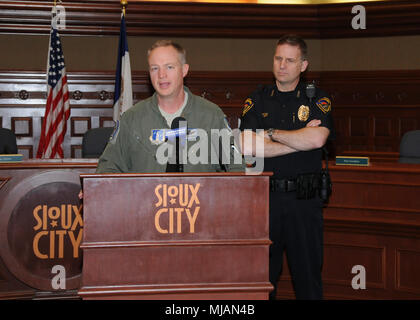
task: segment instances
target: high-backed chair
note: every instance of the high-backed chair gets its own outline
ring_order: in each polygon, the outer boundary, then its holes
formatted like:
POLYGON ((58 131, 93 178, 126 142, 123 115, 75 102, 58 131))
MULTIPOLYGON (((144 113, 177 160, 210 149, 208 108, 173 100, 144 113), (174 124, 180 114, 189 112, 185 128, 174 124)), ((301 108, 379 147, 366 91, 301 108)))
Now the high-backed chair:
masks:
POLYGON ((405 133, 402 138, 400 144, 400 154, 399 163, 420 163, 420 130, 414 130, 405 133))
POLYGON ((17 154, 18 152, 16 138, 15 134, 9 129, 4 128, 0 128, 0 154, 17 154))
POLYGON ((103 127, 99 128, 96 128, 86 131, 83 137, 82 144, 82 158, 99 158, 103 152, 111 136, 113 131, 113 127, 103 127))

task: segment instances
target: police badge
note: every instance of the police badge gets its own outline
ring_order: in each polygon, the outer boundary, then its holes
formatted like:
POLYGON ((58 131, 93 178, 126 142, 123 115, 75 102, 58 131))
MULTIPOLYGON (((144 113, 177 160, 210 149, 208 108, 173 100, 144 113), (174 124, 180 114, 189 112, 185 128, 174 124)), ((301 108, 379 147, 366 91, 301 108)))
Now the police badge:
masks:
POLYGON ((298 110, 298 119, 303 122, 308 120, 310 111, 309 107, 304 105, 301 105, 298 110))

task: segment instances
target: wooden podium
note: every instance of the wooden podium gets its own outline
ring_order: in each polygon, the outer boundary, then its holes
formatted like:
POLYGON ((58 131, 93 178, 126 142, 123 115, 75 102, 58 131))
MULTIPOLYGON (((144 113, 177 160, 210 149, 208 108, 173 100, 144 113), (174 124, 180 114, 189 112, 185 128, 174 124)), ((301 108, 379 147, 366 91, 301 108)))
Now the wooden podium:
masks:
POLYGON ((82 245, 83 254, 82 285, 78 294, 85 299, 267 299, 272 287, 269 281, 269 212, 269 173, 255 176, 238 173, 169 173, 165 174, 81 174, 84 193, 84 229, 82 245))

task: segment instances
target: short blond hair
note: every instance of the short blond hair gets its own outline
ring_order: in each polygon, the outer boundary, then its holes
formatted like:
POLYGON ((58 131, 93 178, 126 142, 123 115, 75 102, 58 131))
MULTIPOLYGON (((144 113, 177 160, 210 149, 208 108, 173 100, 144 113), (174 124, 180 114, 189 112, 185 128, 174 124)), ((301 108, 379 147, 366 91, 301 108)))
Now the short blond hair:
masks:
POLYGON ((176 43, 171 40, 158 40, 148 49, 147 54, 148 58, 153 50, 160 47, 166 47, 171 46, 178 52, 181 64, 186 64, 186 51, 182 46, 177 43, 176 43))

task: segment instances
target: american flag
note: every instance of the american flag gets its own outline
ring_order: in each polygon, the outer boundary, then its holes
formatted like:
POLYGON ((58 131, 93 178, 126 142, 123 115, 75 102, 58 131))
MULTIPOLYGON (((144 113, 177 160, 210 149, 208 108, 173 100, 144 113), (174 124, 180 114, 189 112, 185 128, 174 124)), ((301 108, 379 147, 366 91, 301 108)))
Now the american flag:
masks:
POLYGON ((45 112, 37 154, 37 158, 64 158, 62 145, 66 131, 67 125, 67 120, 70 114, 69 96, 64 58, 60 38, 57 29, 57 25, 54 21, 53 16, 50 39, 50 43, 47 70, 47 99, 45 112))

